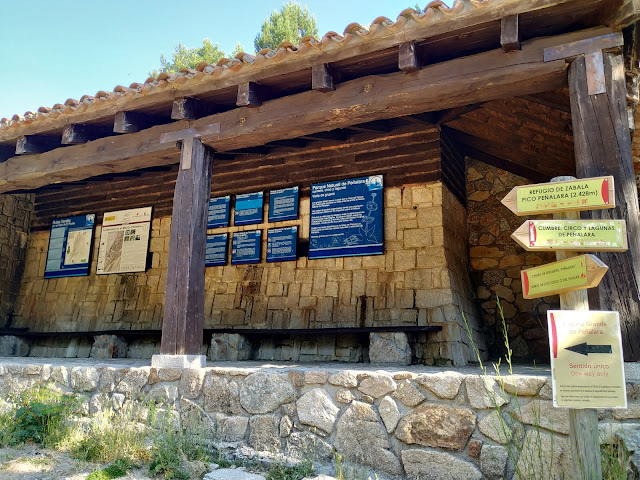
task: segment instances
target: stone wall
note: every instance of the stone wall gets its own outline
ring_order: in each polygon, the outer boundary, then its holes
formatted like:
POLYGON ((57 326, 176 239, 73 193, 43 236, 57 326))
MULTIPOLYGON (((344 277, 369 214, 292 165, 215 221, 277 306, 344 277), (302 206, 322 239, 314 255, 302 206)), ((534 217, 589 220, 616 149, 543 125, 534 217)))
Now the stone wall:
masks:
POLYGON ((33 208, 34 196, 30 194, 2 194, 0 198, 0 328, 11 325, 14 313, 14 306, 20 287, 20 283, 23 271, 26 248, 33 208))
MULTIPOLYGON (((203 433, 222 445, 243 450, 248 457, 263 452, 330 464, 334 458, 334 450, 348 461, 392 477, 419 479, 434 478, 489 479, 512 478, 516 468, 523 473, 522 477, 556 479, 565 478, 571 467, 568 439, 569 425, 568 410, 552 408, 550 379, 544 376, 517 375, 502 377, 502 390, 495 378, 423 367, 405 371, 397 370, 341 369, 334 366, 292 367, 263 367, 238 364, 234 367, 193 370, 158 369, 117 364, 57 363, 12 362, 0 361, 0 390, 4 399, 33 385, 49 382, 60 390, 79 392, 86 396, 83 408, 86 414, 93 414, 110 405, 121 408, 136 400, 147 406, 153 401, 160 405, 159 412, 171 407, 184 428, 203 428, 203 433)), ((601 442, 612 442, 615 436, 636 435, 640 425, 640 383, 629 381, 627 387, 629 407, 624 410, 599 410, 601 442)))
MULTIPOLYGON (((385 188, 385 255, 310 260, 303 255, 294 262, 266 263, 266 228, 299 225, 299 250, 304 250, 309 238, 309 197, 300 198, 300 216, 299 220, 211 230, 211 233, 263 229, 262 263, 257 264, 206 268, 205 281, 205 327, 299 328, 347 327, 405 325, 438 325, 443 327, 440 333, 419 336, 413 339, 413 357, 416 362, 466 364, 470 357, 463 313, 472 328, 476 343, 484 353, 468 271, 465 208, 441 182, 385 188)), ((28 327, 33 331, 86 331, 120 329, 161 329, 171 217, 152 220, 149 266, 146 272, 122 275, 95 275, 98 244, 95 240, 90 276, 43 280, 49 231, 34 232, 29 241, 24 278, 16 306, 16 326, 28 327)), ((285 360, 329 360, 366 361, 366 354, 354 336, 333 336, 311 341, 287 338, 280 341, 266 341, 253 347, 254 358, 285 360)), ((100 237, 101 227, 96 227, 96 238, 100 237)))
MULTIPOLYGON (((546 313, 548 309, 559 308, 558 295, 530 300, 523 299, 520 270, 555 261, 555 252, 527 252, 509 236, 525 221, 527 217, 518 217, 501 204, 502 199, 514 186, 536 183, 486 164, 469 159, 467 165, 468 216, 471 275, 476 286, 476 293, 481 314, 484 335, 491 355, 497 357, 505 350, 500 319, 495 296, 499 297, 508 329, 510 344, 514 357, 520 360, 535 360, 547 363, 549 358, 548 335, 546 329, 546 313)), ((550 218, 543 215, 535 218, 550 218)))

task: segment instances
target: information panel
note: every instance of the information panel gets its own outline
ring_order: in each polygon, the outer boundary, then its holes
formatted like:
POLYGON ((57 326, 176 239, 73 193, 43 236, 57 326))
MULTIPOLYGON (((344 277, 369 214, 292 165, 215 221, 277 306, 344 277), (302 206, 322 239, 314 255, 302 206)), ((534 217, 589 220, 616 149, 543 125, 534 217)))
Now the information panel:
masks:
POLYGON ((553 310, 547 312, 551 355, 553 401, 555 407, 584 408, 626 408, 626 394, 621 335, 618 312, 594 311, 553 310))
POLYGON ((231 196, 226 196, 222 197, 211 198, 209 204, 207 226, 208 229, 222 227, 229 227, 230 197, 231 196))
POLYGON ((270 191, 269 202, 269 211, 268 216, 269 222, 298 219, 299 191, 299 186, 289 188, 270 191))
POLYGON ((147 254, 149 242, 152 206, 143 208, 109 212, 104 213, 97 268, 97 274, 126 273, 144 271, 146 267, 147 254))
POLYGON ((381 174, 367 177, 311 185, 311 209, 309 259, 346 256, 383 254, 383 178, 381 174))
POLYGON ((293 226, 268 230, 267 249, 267 262, 287 261, 296 260, 297 258, 297 253, 296 249, 297 245, 297 226, 293 226))
POLYGON ((257 192, 253 193, 236 195, 234 221, 234 225, 242 225, 262 223, 263 213, 263 192, 257 192))
POLYGON ((88 275, 91 253, 91 247, 95 222, 95 214, 89 214, 53 220, 50 235, 44 278, 51 278, 71 276, 81 276, 88 275))
POLYGON ((255 231, 237 232, 233 233, 232 248, 232 264, 260 263, 261 243, 261 230, 253 230, 255 231))

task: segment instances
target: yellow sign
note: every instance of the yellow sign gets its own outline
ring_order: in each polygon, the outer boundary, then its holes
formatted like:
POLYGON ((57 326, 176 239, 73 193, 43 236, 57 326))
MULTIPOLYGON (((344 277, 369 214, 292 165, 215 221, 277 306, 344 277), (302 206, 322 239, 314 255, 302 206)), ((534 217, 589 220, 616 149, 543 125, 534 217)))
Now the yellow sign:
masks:
POLYGON ((510 236, 526 250, 564 250, 611 251, 624 251, 628 249, 627 243, 626 224, 625 220, 527 220, 510 236))
POLYGON ((614 181, 612 176, 594 178, 520 186, 514 188, 503 198, 502 203, 517 215, 537 214, 610 208, 615 208, 614 181))
POLYGON ((555 407, 582 408, 626 408, 626 394, 621 335, 618 312, 556 310, 547 312, 552 374, 553 400, 555 407))
POLYGON ((589 288, 597 286, 608 269, 606 265, 593 255, 582 255, 521 271, 523 294, 524 299, 537 298, 560 293, 589 288))

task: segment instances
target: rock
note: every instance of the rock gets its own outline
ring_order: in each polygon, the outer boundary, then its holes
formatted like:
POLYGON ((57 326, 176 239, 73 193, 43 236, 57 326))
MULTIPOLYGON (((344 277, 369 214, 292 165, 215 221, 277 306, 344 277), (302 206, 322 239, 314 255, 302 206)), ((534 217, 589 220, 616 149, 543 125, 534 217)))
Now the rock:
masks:
POLYGON ((328 475, 322 474, 312 477, 306 477, 301 480, 336 480, 336 478, 328 475))
POLYGON ((229 414, 238 414, 242 413, 242 409, 240 403, 238 382, 234 381, 212 374, 207 374, 203 382, 204 406, 205 410, 211 412, 217 412, 229 414))
POLYGON ((116 382, 116 377, 118 373, 116 369, 112 367, 99 367, 98 370, 100 378, 100 381, 98 385, 98 390, 105 392, 112 392, 115 390, 116 382))
POLYGON ((97 393, 92 396, 89 400, 89 414, 94 415, 103 411, 109 404, 109 396, 104 393, 97 393))
POLYGON ((476 415, 469 409, 436 404, 424 404, 415 409, 401 420, 395 432, 397 438, 409 444, 417 444, 425 446, 450 448, 459 450, 464 448, 475 428, 476 422, 476 415))
POLYGON ((211 340, 209 352, 210 359, 216 361, 239 361, 248 360, 251 349, 251 344, 248 339, 243 335, 237 334, 223 333, 221 334, 213 334, 211 340))
POLYGON ((197 398, 200 392, 205 374, 205 369, 185 369, 182 373, 179 386, 180 394, 184 397, 191 399, 197 398))
POLYGON ((95 390, 99 382, 99 377, 98 370, 93 367, 73 367, 71 370, 70 381, 71 379, 71 388, 76 391, 82 391, 87 392, 95 390))
POLYGON ((556 432, 564 434, 569 434, 569 418, 568 409, 558 408, 554 408, 552 401, 538 400, 533 400, 523 407, 515 409, 513 412, 514 417, 526 424, 541 427, 556 432))
POLYGON ((350 388, 358 386, 357 372, 351 371, 341 371, 332 374, 329 376, 328 381, 332 385, 345 387, 350 388))
POLYGON ((69 386, 69 374, 66 366, 56 366, 52 368, 51 374, 51 378, 56 384, 61 385, 67 387, 69 386))
POLYGON ((293 427, 293 423, 290 417, 286 415, 281 418, 279 432, 280 437, 287 437, 290 435, 292 427, 293 427))
POLYGON ((30 348, 28 343, 24 340, 18 337, 9 335, 0 336, 0 357, 27 357, 30 348))
POLYGON ((615 433, 615 438, 619 440, 623 443, 626 450, 631 453, 636 452, 640 452, 640 430, 636 429, 622 429, 615 433))
POLYGON ((250 417, 249 425, 250 429, 248 445, 258 451, 265 451, 275 453, 280 453, 282 447, 279 434, 279 418, 274 415, 259 415, 250 417))
POLYGON ((249 421, 248 417, 234 416, 229 416, 222 414, 217 414, 215 418, 217 426, 216 435, 217 439, 224 442, 235 442, 244 440, 245 435, 249 421))
POLYGON ((508 375, 499 379, 505 391, 513 395, 524 396, 533 396, 537 395, 542 387, 546 383, 546 378, 542 377, 538 377, 521 375, 508 375))
POLYGON ((245 410, 251 414, 261 414, 271 412, 284 403, 292 401, 295 397, 295 390, 292 384, 277 373, 259 372, 247 376, 240 385, 240 403, 245 410))
POLYGON ((351 402, 355 398, 353 394, 350 390, 346 389, 339 389, 335 394, 336 401, 338 402, 347 404, 351 402))
POLYGON ((148 402, 153 402, 156 404, 171 404, 175 403, 179 395, 177 386, 169 384, 158 384, 153 386, 147 394, 146 398, 148 402))
POLYGON ((124 393, 129 398, 135 398, 140 396, 144 387, 146 386, 150 373, 150 367, 142 367, 138 368, 130 368, 122 379, 117 385, 116 390, 120 393, 124 393))
POLYGON ((207 439, 211 439, 215 438, 215 421, 203 410, 201 406, 188 399, 182 398, 179 407, 179 413, 181 426, 184 431, 202 433, 207 439))
POLYGON ((572 467, 569 455, 569 446, 566 438, 557 435, 553 435, 544 431, 537 429, 527 429, 522 449, 516 465, 516 470, 522 478, 564 479, 567 473, 571 471, 572 467))
POLYGON ((160 368, 156 370, 159 381, 169 382, 177 380, 181 378, 182 374, 182 369, 168 368, 160 368))
POLYGON ((286 446, 288 455, 294 458, 302 460, 307 459, 312 459, 320 461, 331 461, 333 458, 333 448, 325 441, 309 432, 293 432, 287 439, 286 446))
POLYGON ((301 423, 320 428, 328 433, 332 432, 339 410, 332 401, 325 391, 319 388, 315 388, 301 396, 296 403, 298 417, 301 423))
POLYGON ((509 401, 508 396, 502 393, 499 388, 495 378, 486 376, 476 375, 478 376, 468 376, 465 380, 466 389, 470 405, 475 409, 494 408, 504 405, 509 401))
POLYGON ((417 405, 422 402, 426 397, 415 387, 411 381, 406 380, 399 384, 397 390, 393 393, 393 397, 400 401, 406 406, 413 407, 417 405))
POLYGON ((304 373, 304 382, 307 384, 323 384, 327 382, 329 375, 328 371, 309 371, 304 373))
POLYGON ((393 475, 402 475, 402 468, 398 459, 391 450, 391 446, 384 426, 371 406, 361 402, 353 401, 337 423, 334 445, 337 451, 353 462, 373 467, 393 475))
POLYGON ((373 373, 368 375, 368 377, 361 381, 360 385, 358 388, 363 394, 369 395, 376 399, 396 390, 396 383, 391 376, 385 374, 373 373))
POLYGON ((492 440, 503 445, 508 443, 513 436, 513 432, 505 419, 501 417, 499 412, 493 410, 492 412, 483 417, 478 423, 478 428, 480 432, 492 440))
POLYGON ((383 397, 378 406, 378 410, 388 433, 390 433, 396 428, 397 424, 401 417, 396 403, 390 396, 383 397))
POLYGON ((552 384, 551 379, 547 379, 546 381, 540 390, 538 395, 541 399, 546 400, 552 400, 552 384))
POLYGON ((484 445, 480 455, 480 468, 483 474, 490 480, 498 480, 504 478, 507 462, 509 456, 506 447, 498 446, 484 445))
POLYGON ((217 469, 212 472, 207 473, 202 480, 266 480, 264 476, 248 472, 242 468, 234 468, 232 469, 217 469))
POLYGON ((456 372, 440 372, 436 374, 424 374, 417 377, 418 383, 426 388, 440 398, 447 399, 454 399, 457 395, 461 384, 465 377, 463 375, 456 372))
POLYGON ((398 332, 393 332, 381 333, 371 332, 369 338, 369 358, 371 363, 387 363, 405 365, 411 364, 411 350, 406 333, 398 332))
POLYGON ((473 440, 473 439, 469 442, 468 449, 468 454, 472 457, 477 459, 480 455, 483 444, 484 443, 480 440, 473 440))
POLYGON ((448 453, 436 451, 430 451, 418 449, 409 449, 403 451, 401 455, 407 479, 412 480, 482 480, 483 477, 481 473, 473 464, 459 459, 448 453))
POLYGON ((636 404, 637 405, 628 405, 628 408, 624 409, 613 409, 613 418, 620 420, 635 420, 640 419, 640 405, 636 404))

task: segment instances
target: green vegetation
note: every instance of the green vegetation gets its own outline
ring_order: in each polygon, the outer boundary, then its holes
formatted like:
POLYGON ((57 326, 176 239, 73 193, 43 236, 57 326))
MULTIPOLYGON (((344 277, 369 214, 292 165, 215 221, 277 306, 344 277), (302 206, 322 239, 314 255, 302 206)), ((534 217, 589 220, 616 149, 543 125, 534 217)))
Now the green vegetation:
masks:
POLYGON ((128 472, 134 466, 133 463, 126 459, 116 459, 112 464, 105 468, 93 472, 87 476, 86 480, 109 480, 117 478, 124 477, 128 472))
POLYGON ((279 463, 273 464, 271 467, 267 476, 267 480, 299 480, 303 478, 313 476, 314 472, 314 466, 312 460, 306 460, 296 465, 289 466, 279 463))

